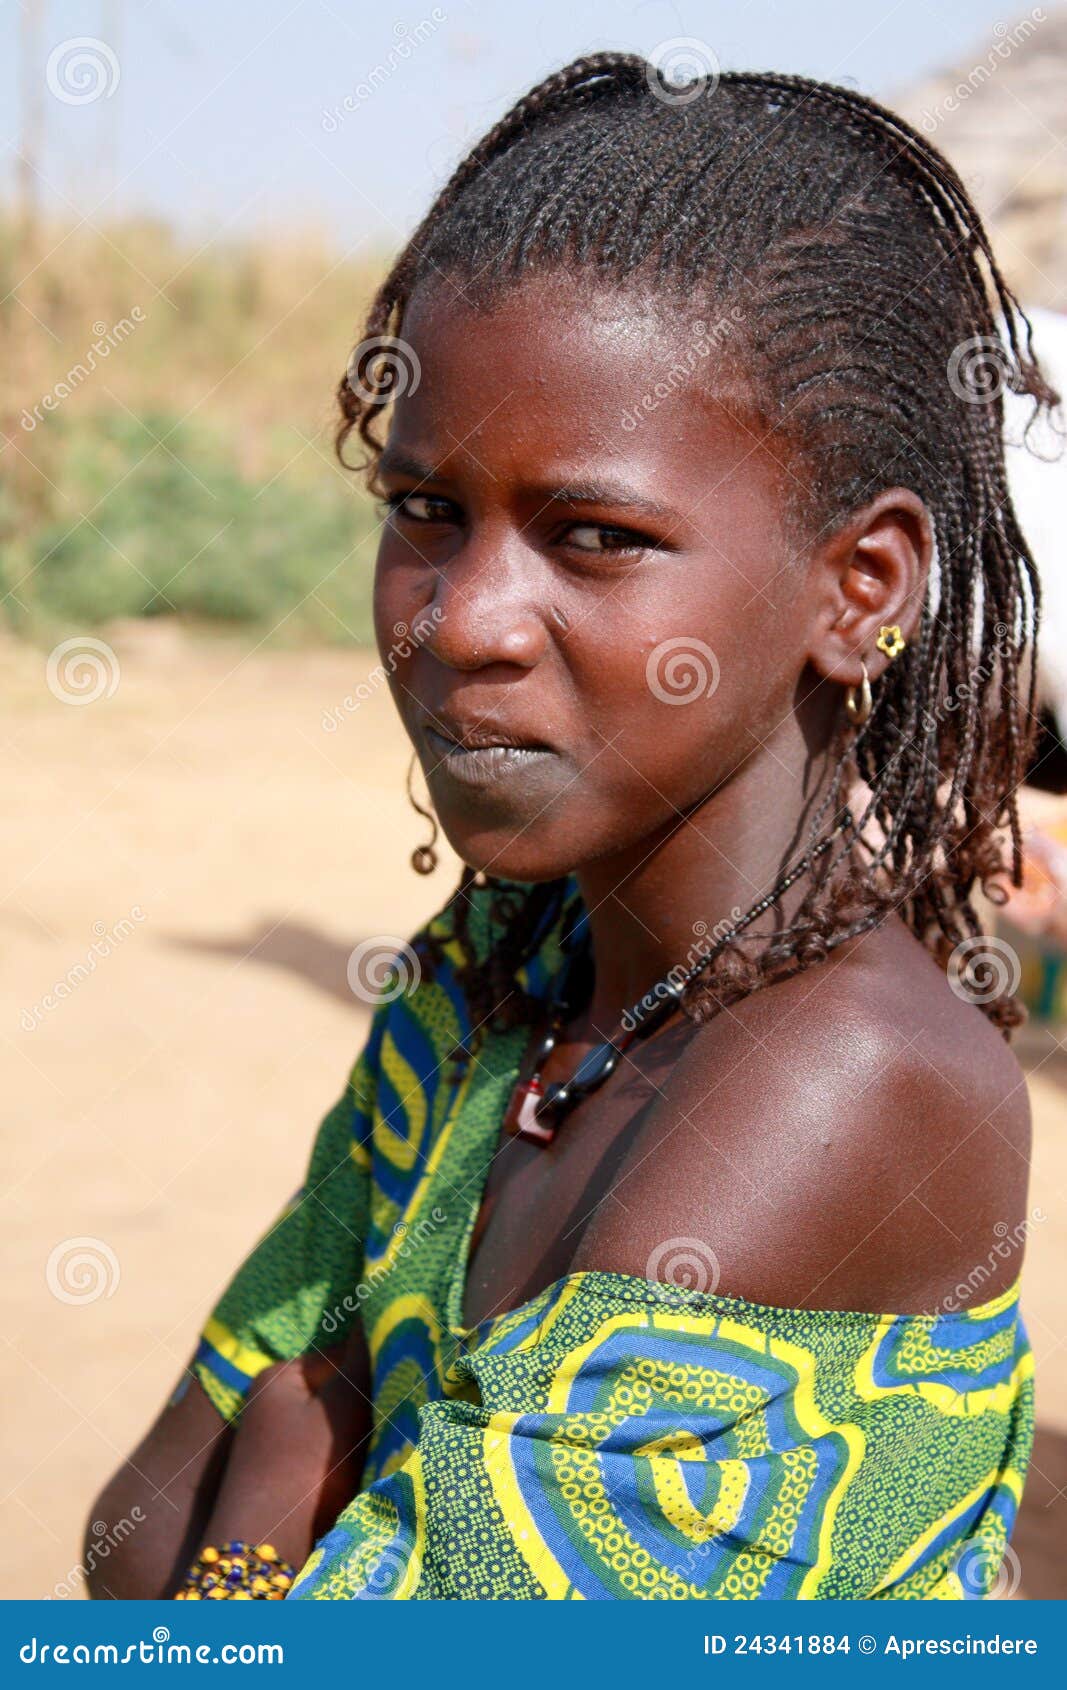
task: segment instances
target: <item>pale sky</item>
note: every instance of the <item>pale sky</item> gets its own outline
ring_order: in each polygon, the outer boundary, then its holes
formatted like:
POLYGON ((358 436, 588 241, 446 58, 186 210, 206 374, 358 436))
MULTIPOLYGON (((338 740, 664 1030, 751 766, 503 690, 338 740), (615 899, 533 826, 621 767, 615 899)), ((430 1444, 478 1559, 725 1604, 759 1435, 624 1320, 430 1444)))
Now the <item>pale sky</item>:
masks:
POLYGON ((582 52, 611 48, 651 52, 665 42, 687 37, 726 69, 781 69, 849 83, 881 97, 932 69, 985 56, 996 24, 1027 15, 996 0, 796 0, 615 0, 511 0, 422 0, 374 5, 359 0, 83 0, 4 0, 0 9, 0 105, 5 153, 1 190, 13 186, 12 152, 25 126, 23 84, 39 91, 44 137, 40 156, 44 205, 106 223, 109 214, 145 211, 164 216, 196 235, 325 226, 344 250, 399 242, 468 144, 539 77, 582 52), (23 18, 37 8, 40 45, 24 70, 23 18), (90 83, 78 80, 78 56, 88 59, 90 83))

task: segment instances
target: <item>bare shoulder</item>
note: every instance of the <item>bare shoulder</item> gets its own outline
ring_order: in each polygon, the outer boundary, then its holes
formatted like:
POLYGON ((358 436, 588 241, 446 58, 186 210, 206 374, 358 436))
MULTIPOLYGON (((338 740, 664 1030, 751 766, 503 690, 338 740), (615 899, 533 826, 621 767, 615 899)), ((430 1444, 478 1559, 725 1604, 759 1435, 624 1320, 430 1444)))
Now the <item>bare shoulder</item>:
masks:
POLYGON ((966 1280, 971 1303, 984 1302, 1011 1284, 1020 1270, 1027 1201, 1030 1119, 1025 1078, 1006 1041, 976 1005, 957 996, 925 949, 894 919, 838 957, 753 996, 705 1027, 688 1033, 668 1072, 655 1078, 656 1090, 613 1188, 614 1201, 602 1204, 584 1236, 574 1265, 661 1276, 672 1255, 691 1260, 691 1280, 765 1304, 910 1312, 935 1308, 966 1280))

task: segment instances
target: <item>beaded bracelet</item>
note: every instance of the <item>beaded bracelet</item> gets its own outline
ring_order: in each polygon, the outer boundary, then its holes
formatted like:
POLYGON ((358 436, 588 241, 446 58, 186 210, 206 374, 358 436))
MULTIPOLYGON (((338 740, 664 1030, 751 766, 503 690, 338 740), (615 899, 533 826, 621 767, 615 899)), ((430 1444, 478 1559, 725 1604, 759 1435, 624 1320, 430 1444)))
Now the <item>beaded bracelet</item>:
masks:
POLYGON ((254 1546, 234 1539, 220 1548, 208 1546, 202 1549, 185 1576, 183 1587, 175 1595, 176 1600, 225 1599, 284 1599, 295 1579, 297 1569, 280 1558, 275 1548, 269 1542, 254 1546))

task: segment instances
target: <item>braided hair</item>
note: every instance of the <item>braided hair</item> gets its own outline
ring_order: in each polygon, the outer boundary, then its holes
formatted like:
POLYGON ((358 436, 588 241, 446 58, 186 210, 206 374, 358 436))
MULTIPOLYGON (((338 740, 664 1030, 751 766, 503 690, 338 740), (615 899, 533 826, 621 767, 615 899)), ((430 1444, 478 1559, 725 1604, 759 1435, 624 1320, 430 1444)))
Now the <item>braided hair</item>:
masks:
MULTIPOLYGON (((873 712, 859 731, 841 731, 826 793, 808 822, 810 851, 861 781, 865 808, 845 837, 813 862, 799 909, 770 935, 726 936, 685 994, 685 1008, 700 1021, 768 980, 809 966, 896 909, 944 966, 981 931, 973 887, 1003 902, 1003 876, 1021 883, 1022 855, 1016 788, 1025 776, 1034 730, 1039 582, 1005 483, 1000 392, 1006 383, 1048 408, 1058 401, 1034 359, 1030 325, 1000 271, 981 221, 955 169, 902 119, 857 92, 791 75, 736 73, 674 89, 639 56, 607 53, 580 59, 546 79, 516 104, 459 165, 379 288, 363 331, 363 348, 400 336, 415 288, 448 284, 480 304, 535 270, 584 268, 610 285, 651 278, 666 299, 702 300, 741 323, 729 343, 765 420, 797 455, 803 470, 789 515, 799 537, 829 532, 884 487, 908 485, 924 500, 934 528, 934 568, 917 635, 876 686, 873 712)), ((519 891, 501 881, 493 888, 500 939, 465 980, 476 1018, 530 1013, 514 975, 561 898, 563 882, 519 891)), ((351 379, 352 362, 339 385, 338 457, 354 431, 368 450, 371 471, 381 447, 377 420, 394 395, 387 360, 351 379)), ((1023 1018, 1008 992, 975 994, 1005 1035, 1023 1018)), ((472 874, 465 872, 451 907, 461 937, 471 908, 472 874)))

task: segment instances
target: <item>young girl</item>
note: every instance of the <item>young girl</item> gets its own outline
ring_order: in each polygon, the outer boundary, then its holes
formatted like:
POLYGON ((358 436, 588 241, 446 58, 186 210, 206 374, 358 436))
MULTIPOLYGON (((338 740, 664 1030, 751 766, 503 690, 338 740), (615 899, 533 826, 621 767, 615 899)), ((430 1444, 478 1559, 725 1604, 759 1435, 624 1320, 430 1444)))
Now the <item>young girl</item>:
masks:
POLYGON ((1029 1121, 1025 1084, 1005 1040, 1015 1022, 1010 955, 982 935, 975 888, 994 896, 1022 870, 1015 796, 1031 742, 1036 576, 1004 483, 998 390, 1004 381, 1051 405, 1023 320, 959 178, 926 141, 860 94, 788 76, 741 74, 670 88, 639 58, 608 54, 575 62, 526 96, 462 163, 385 281, 341 388, 340 448, 354 431, 367 443, 385 510, 375 586, 377 637, 438 818, 467 869, 443 912, 402 953, 344 1093, 319 1127, 304 1187, 222 1296, 184 1383, 92 1514, 146 1516, 107 1569, 108 1593, 407 1598, 934 1598, 985 1594, 994 1584, 1021 1493, 1032 1435, 1032 1363, 1018 1308, 1018 1255, 996 1241, 1025 1231, 1029 1121))

